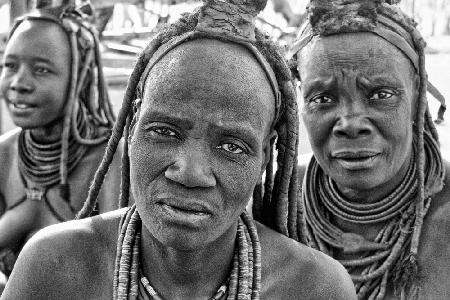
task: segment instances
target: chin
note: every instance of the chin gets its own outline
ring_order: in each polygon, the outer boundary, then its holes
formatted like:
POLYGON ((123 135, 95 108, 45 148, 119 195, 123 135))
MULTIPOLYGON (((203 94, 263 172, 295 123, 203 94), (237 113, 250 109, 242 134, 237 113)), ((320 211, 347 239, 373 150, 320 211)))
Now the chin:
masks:
POLYGON ((334 172, 330 176, 339 186, 344 187, 348 189, 365 191, 374 189, 381 186, 389 180, 386 178, 385 173, 376 170, 368 171, 367 170, 357 171, 339 170, 338 172, 334 172))
POLYGON ((188 233, 178 230, 173 230, 166 228, 166 230, 162 232, 152 233, 155 238, 163 245, 181 251, 192 251, 196 250, 203 249, 208 242, 208 237, 205 237, 205 231, 200 233, 188 233))

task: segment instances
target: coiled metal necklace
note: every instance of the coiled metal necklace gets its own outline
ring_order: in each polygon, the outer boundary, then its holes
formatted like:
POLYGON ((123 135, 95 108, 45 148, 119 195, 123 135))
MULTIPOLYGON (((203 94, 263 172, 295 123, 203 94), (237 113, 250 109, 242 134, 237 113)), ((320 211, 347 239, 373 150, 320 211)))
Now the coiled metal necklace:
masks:
MULTIPOLYGON (((65 221, 65 219, 60 215, 57 212, 47 200, 46 196, 47 190, 60 182, 61 146, 61 140, 50 143, 40 143, 33 139, 30 130, 22 130, 19 135, 18 144, 18 150, 19 158, 18 163, 20 175, 25 188, 26 196, 7 209, 15 207, 27 200, 38 201, 44 201, 58 220, 65 221), (32 182, 33 186, 29 187, 28 182, 32 182)), ((89 147, 78 143, 76 139, 71 135, 69 139, 69 158, 67 168, 69 173, 74 170, 85 154, 89 147)), ((82 108, 77 115, 77 126, 78 130, 82 135, 90 138, 95 135, 95 129, 87 126, 86 115, 82 108)), ((61 187, 61 198, 66 201, 75 216, 76 210, 71 204, 69 198, 63 187, 61 187)))
MULTIPOLYGON (((149 281, 142 273, 139 267, 140 255, 139 251, 141 235, 140 229, 141 223, 140 217, 134 204, 122 218, 121 222, 116 255, 113 288, 113 300, 138 299, 147 299, 162 300, 161 296, 151 287, 149 281)), ((253 300, 260 299, 261 281, 261 249, 256 227, 253 221, 245 211, 240 216, 237 233, 237 240, 235 252, 232 264, 232 269, 228 280, 220 287, 211 300, 225 299, 232 300, 252 299, 253 300)))
MULTIPOLYGON (((416 213, 416 197, 418 184, 416 166, 414 162, 416 150, 414 146, 413 152, 406 175, 398 187, 388 196, 375 203, 367 204, 358 204, 347 201, 339 192, 335 182, 325 174, 314 158, 310 162, 305 177, 302 194, 305 207, 306 229, 308 245, 332 256, 335 250, 340 250, 346 253, 354 253, 360 258, 340 261, 348 270, 355 284, 359 299, 382 299, 385 295, 388 279, 399 274, 393 274, 401 271, 401 261, 410 244, 416 213), (385 223, 372 242, 357 234, 344 232, 330 221, 331 216, 357 225, 385 223)), ((425 177, 425 186, 427 190, 440 180, 444 173, 442 162, 440 158, 438 145, 427 132, 424 132, 426 162, 425 177)), ((432 198, 427 194, 424 205, 426 214, 432 198)))

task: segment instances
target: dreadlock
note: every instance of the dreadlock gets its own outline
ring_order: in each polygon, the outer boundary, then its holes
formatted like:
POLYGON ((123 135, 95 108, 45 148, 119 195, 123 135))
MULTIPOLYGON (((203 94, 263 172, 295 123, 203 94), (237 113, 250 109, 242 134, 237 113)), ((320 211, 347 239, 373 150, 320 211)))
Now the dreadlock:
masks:
MULTIPOLYGON (((380 249, 373 255, 349 261, 341 261, 351 274, 355 266, 368 266, 361 275, 351 275, 356 286, 359 298, 382 299, 385 294, 389 273, 392 272, 396 292, 402 299, 418 297, 418 288, 415 284, 418 276, 418 267, 417 258, 421 232, 424 218, 430 205, 431 197, 442 189, 444 174, 438 136, 428 108, 427 99, 427 88, 434 96, 441 94, 433 87, 429 90, 425 65, 425 55, 424 51, 426 44, 416 27, 415 22, 398 9, 390 5, 400 1, 334 1, 312 0, 308 8, 310 22, 305 27, 291 54, 296 59, 296 54, 311 40, 313 35, 325 36, 333 34, 356 32, 371 32, 380 36, 402 51, 411 61, 414 66, 418 80, 418 98, 416 104, 416 111, 413 142, 415 159, 411 160, 410 170, 400 187, 388 198, 399 204, 395 213, 401 215, 400 219, 390 219, 386 212, 380 212, 379 220, 393 220, 391 225, 381 231, 375 242, 385 241, 389 235, 393 237, 392 241, 397 239, 391 251, 380 249), (393 195, 401 192, 401 188, 408 185, 408 179, 415 189, 407 193, 393 195), (413 200, 411 204, 405 203, 400 207, 400 203, 407 201, 408 194, 413 200), (385 263, 379 261, 385 258, 385 263)), ((307 178, 308 176, 319 177, 320 168, 313 158, 308 169, 303 188, 303 196, 306 206, 315 205, 315 190, 319 190, 320 198, 331 214, 343 211, 335 208, 329 203, 336 202, 342 203, 346 201, 338 196, 332 182, 327 179, 307 178)), ((323 217, 316 213, 320 208, 306 208, 308 224, 305 228, 315 227, 308 232, 308 244, 313 245, 321 250, 329 253, 328 246, 339 247, 332 236, 343 236, 334 226, 326 228, 318 229, 319 223, 328 227, 330 222, 323 223, 323 217)), ((350 216, 355 223, 363 223, 363 216, 355 215, 350 216)), ((345 203, 345 209, 355 206, 345 203)), ((441 110, 445 103, 441 98, 441 110)), ((364 211, 358 205, 358 213, 364 211)))
MULTIPOLYGON (((42 163, 59 160, 59 168, 50 171, 48 178, 39 178, 43 175, 29 167, 33 164, 26 162, 35 160, 36 153, 21 152, 29 155, 21 155, 21 174, 47 188, 59 182, 61 196, 66 202, 70 203, 68 175, 90 146, 98 145, 103 143, 110 137, 110 129, 115 121, 108 95, 102 69, 99 46, 99 41, 94 27, 90 24, 92 9, 89 5, 77 8, 71 3, 75 1, 62 1, 60 6, 54 6, 52 1, 36 1, 36 10, 17 19, 10 33, 10 38, 23 21, 43 21, 59 25, 68 36, 71 53, 71 75, 64 112, 63 127, 61 139, 53 148, 52 157, 45 156, 42 163), (68 156, 77 156, 76 160, 68 156), (101 126, 105 130, 98 130, 101 126)), ((32 144, 33 142, 26 133, 22 132, 22 141, 26 144, 32 144)))
MULTIPOLYGON (((268 63, 275 74, 278 85, 280 106, 278 110, 278 115, 273 125, 274 130, 278 133, 278 139, 272 142, 270 150, 270 160, 267 166, 263 180, 265 185, 259 184, 255 187, 253 195, 254 218, 284 234, 301 240, 303 235, 301 234, 302 228, 296 225, 298 219, 303 218, 299 214, 301 203, 297 196, 298 182, 296 166, 297 162, 298 128, 299 124, 295 90, 290 71, 279 49, 269 38, 259 30, 255 30, 255 39, 249 43, 259 51, 268 63), (276 172, 274 176, 273 170, 275 165, 276 172)), ((158 49, 176 38, 191 32, 197 37, 217 39, 232 42, 241 43, 241 39, 208 32, 199 32, 195 30, 206 6, 214 1, 208 0, 206 5, 193 13, 184 15, 175 23, 162 28, 140 55, 129 79, 123 102, 103 159, 90 188, 87 200, 77 217, 82 218, 89 216, 94 209, 100 189, 121 137, 125 137, 124 146, 127 150, 130 136, 137 117, 137 109, 142 96, 139 86, 144 84, 141 78, 150 60, 158 49)), ((124 151, 122 162, 122 182, 120 206, 124 207, 128 203, 130 182, 129 169, 130 161, 128 155, 128 151, 124 151)), ((259 1, 265 5, 265 1, 259 1)), ((225 1, 219 4, 224 5, 225 1)))

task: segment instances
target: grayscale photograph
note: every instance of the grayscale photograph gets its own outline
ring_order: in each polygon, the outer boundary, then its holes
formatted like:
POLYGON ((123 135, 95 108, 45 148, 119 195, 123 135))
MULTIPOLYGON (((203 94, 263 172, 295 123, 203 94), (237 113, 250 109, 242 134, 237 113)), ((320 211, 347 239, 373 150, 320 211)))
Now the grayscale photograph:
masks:
POLYGON ((450 117, 446 105, 450 98, 450 0, 0 0, 0 300, 182 300, 450 300, 450 117))

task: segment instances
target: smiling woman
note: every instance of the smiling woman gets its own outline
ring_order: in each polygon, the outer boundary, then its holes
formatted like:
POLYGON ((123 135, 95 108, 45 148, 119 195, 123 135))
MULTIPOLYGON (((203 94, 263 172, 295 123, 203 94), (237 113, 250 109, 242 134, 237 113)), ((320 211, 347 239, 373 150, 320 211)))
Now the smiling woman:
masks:
MULTIPOLYGON (((43 298, 48 299, 262 299, 355 299, 355 292, 347 273, 336 261, 289 238, 252 219, 244 209, 253 195, 257 208, 265 207, 264 214, 255 213, 262 221, 287 235, 300 235, 296 227, 288 227, 283 217, 289 200, 297 201, 296 151, 298 122, 295 92, 288 68, 277 48, 253 26, 255 17, 264 7, 267 1, 230 1, 208 0, 197 12, 186 15, 176 23, 162 29, 140 56, 129 82, 123 104, 103 161, 97 173, 81 216, 89 215, 95 205, 98 192, 120 138, 125 137, 121 202, 126 207, 131 191, 135 206, 89 219, 52 226, 32 239, 19 260, 3 299, 43 298), (278 148, 277 176, 272 177, 275 144, 278 148), (261 183, 265 172, 265 186, 263 196, 261 183)), ((288 213, 297 217, 297 210, 288 213)))
MULTIPOLYGON (((3 273, 10 274, 17 255, 26 241, 38 230, 49 225, 72 219, 82 206, 87 195, 86 189, 95 172, 95 167, 100 161, 114 120, 106 93, 98 55, 98 44, 95 35, 83 21, 84 11, 60 7, 56 9, 37 10, 18 20, 12 30, 3 58, 0 88, 13 122, 21 129, 12 131, 0 137, 0 197, 3 208, 0 220, 0 266, 3 273)), ((108 190, 103 192, 99 205, 100 212, 117 208, 117 203, 113 203, 114 196, 118 197, 119 169, 114 168, 107 182, 108 190)))

